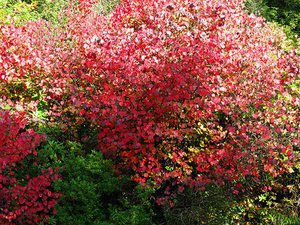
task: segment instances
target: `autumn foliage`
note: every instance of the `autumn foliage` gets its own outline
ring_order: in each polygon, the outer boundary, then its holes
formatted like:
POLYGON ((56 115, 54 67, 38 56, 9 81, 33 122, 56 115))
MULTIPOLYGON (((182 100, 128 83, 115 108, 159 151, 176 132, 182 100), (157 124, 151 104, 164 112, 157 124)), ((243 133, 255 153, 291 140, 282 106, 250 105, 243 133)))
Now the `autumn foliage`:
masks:
POLYGON ((33 130, 29 129, 25 131, 22 131, 25 127, 24 115, 12 115, 7 111, 1 110, 0 115, 0 132, 1 136, 0 141, 0 203, 0 224, 32 224, 40 221, 52 214, 55 213, 55 207, 59 194, 51 190, 52 181, 58 178, 51 167, 46 171, 41 171, 35 176, 28 169, 29 166, 25 162, 27 157, 35 157, 34 163, 38 165, 38 161, 36 149, 45 138, 43 135, 36 134, 33 130))
POLYGON ((288 86, 299 76, 299 58, 293 53, 287 54, 279 48, 279 39, 262 19, 242 12, 242 3, 235 1, 124 1, 108 18, 88 12, 80 24, 80 32, 74 36, 82 59, 77 65, 76 76, 80 80, 72 97, 73 104, 80 107, 80 113, 97 122, 99 131, 99 149, 109 157, 115 157, 121 168, 129 168, 133 171, 135 180, 144 183, 154 183, 156 187, 164 187, 175 186, 182 190, 184 186, 202 188, 207 184, 213 182, 221 185, 225 182, 236 182, 237 189, 243 188, 239 181, 245 179, 258 183, 266 175, 273 177, 288 171, 298 157, 299 129, 299 96, 293 95, 288 86))
POLYGON ((115 159, 117 171, 131 174, 135 181, 163 190, 165 196, 188 187, 202 189, 211 182, 218 185, 233 184, 235 194, 247 190, 247 186, 257 185, 268 177, 275 177, 288 171, 298 161, 300 132, 299 93, 291 90, 290 86, 299 76, 299 55, 294 51, 287 53, 280 49, 279 38, 262 18, 244 13, 242 1, 150 0, 123 1, 110 15, 105 16, 94 11, 94 2, 80 1, 78 7, 71 4, 65 13, 69 19, 65 25, 55 28, 42 21, 28 24, 22 27, 1 26, 0 78, 2 82, 0 93, 4 103, 33 112, 39 105, 45 108, 51 121, 75 132, 79 125, 85 122, 98 129, 98 149, 107 157, 115 159), (38 93, 35 97, 29 93, 38 93))

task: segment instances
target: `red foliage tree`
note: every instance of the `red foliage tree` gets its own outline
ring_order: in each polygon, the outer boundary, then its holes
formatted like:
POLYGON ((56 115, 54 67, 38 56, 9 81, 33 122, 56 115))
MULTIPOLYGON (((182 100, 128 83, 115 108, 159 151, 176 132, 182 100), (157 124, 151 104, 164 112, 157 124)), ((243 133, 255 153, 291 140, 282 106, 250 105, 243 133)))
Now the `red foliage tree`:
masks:
MULTIPOLYGON (((28 57, 33 60, 42 59, 38 67, 33 69, 37 83, 41 85, 44 95, 50 106, 49 110, 67 118, 74 117, 74 121, 80 123, 87 119, 98 127, 99 150, 109 157, 114 157, 120 170, 131 170, 135 180, 144 183, 152 183, 155 187, 174 186, 181 190, 186 186, 201 188, 212 182, 221 185, 227 182, 237 183, 237 189, 241 186, 239 182, 246 179, 251 184, 257 184, 265 175, 275 177, 287 171, 298 160, 299 140, 299 94, 290 92, 289 86, 299 75, 299 55, 286 53, 279 48, 279 38, 262 18, 246 14, 243 10, 242 1, 150 0, 140 0, 130 1, 124 0, 112 14, 104 16, 93 11, 92 1, 80 1, 79 7, 70 7, 68 13, 69 20, 67 25, 62 28, 56 28, 55 35, 50 32, 45 42, 45 26, 38 23, 27 25, 35 28, 35 32, 30 29, 21 28, 17 31, 31 38, 29 45, 34 51, 28 52, 28 57)), ((12 64, 20 69, 19 61, 12 64)))
POLYGON ((132 169, 136 180, 143 183, 153 181, 158 186, 165 184, 201 188, 212 182, 222 185, 227 181, 251 180, 256 184, 266 175, 273 177, 288 171, 298 157, 299 129, 299 96, 290 96, 289 86, 299 75, 299 57, 292 54, 287 54, 279 48, 279 38, 261 18, 246 14, 240 1, 138 1, 124 1, 108 19, 92 13, 88 14, 81 25, 81 32, 85 34, 78 37, 77 43, 85 57, 81 62, 80 83, 85 85, 79 87, 73 97, 91 119, 99 121, 99 149, 108 156, 117 157, 120 161, 120 165, 132 169))
MULTIPOLYGON (((34 224, 48 217, 55 212, 54 206, 59 195, 51 190, 52 181, 57 178, 52 169, 42 172, 35 177, 24 162, 27 157, 33 156, 37 159, 37 155, 36 148, 45 137, 37 134, 32 130, 22 131, 25 127, 24 115, 10 115, 9 111, 5 111, 1 110, 0 113, 0 224, 34 224)), ((34 163, 39 163, 36 159, 34 163)))

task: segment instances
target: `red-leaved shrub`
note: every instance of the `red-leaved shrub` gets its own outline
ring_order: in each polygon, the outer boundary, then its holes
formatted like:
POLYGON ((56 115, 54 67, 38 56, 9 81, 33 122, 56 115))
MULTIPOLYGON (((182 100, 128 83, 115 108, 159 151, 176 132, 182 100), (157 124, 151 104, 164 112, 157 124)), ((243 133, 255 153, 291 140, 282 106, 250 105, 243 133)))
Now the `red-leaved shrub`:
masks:
POLYGON ((84 56, 78 67, 77 74, 80 81, 72 97, 75 104, 81 107, 81 112, 99 123, 99 149, 109 157, 115 157, 121 168, 130 168, 134 173, 135 180, 144 183, 154 183, 156 187, 167 186, 180 186, 179 191, 185 186, 202 188, 209 183, 223 184, 228 181, 237 183, 235 189, 243 189, 239 182, 246 179, 249 185, 255 185, 267 176, 275 177, 289 170, 298 158, 299 142, 299 94, 290 95, 289 85, 299 77, 299 57, 293 52, 289 54, 279 48, 280 39, 261 18, 244 13, 241 1, 179 1, 175 0, 167 1, 135 0, 137 1, 124 1, 107 19, 90 11, 79 24, 76 37, 77 47, 84 56))
POLYGON ((50 167, 47 171, 42 171, 38 174, 32 174, 34 171, 29 169, 35 165, 26 165, 24 162, 27 157, 32 157, 36 158, 35 163, 38 163, 37 154, 36 149, 45 138, 43 135, 36 134, 33 130, 29 129, 25 131, 22 131, 25 127, 24 115, 10 115, 9 111, 1 110, 0 113, 0 224, 35 224, 56 212, 54 207, 59 194, 55 192, 51 189, 52 181, 58 178, 50 167))
POLYGON ((53 119, 62 122, 67 121, 71 127, 87 121, 98 128, 99 149, 108 157, 113 157, 120 171, 130 171, 136 181, 165 188, 165 194, 169 194, 170 187, 174 187, 180 191, 186 186, 202 189, 209 183, 223 184, 233 182, 236 194, 245 187, 239 183, 246 181, 249 186, 258 184, 266 177, 275 177, 289 170, 298 159, 300 126, 299 93, 290 91, 290 86, 299 76, 299 55, 295 52, 287 53, 280 49, 280 39, 261 18, 244 13, 242 1, 190 0, 124 0, 110 15, 104 16, 93 11, 93 1, 81 1, 78 8, 71 4, 66 13, 69 20, 65 26, 55 28, 51 33, 44 22, 30 23, 24 28, 1 28, 7 32, 1 35, 4 46, 6 69, 0 70, 1 76, 13 76, 6 71, 18 71, 18 79, 24 77, 19 71, 29 71, 22 82, 26 84, 27 79, 32 79, 48 105, 47 109, 51 115, 60 115, 53 119), (15 55, 19 58, 24 55, 35 63, 29 64, 28 60, 22 64, 22 60, 8 59, 15 55), (20 39, 25 36, 29 38, 24 44, 20 39), (14 48, 8 47, 13 43, 14 48))

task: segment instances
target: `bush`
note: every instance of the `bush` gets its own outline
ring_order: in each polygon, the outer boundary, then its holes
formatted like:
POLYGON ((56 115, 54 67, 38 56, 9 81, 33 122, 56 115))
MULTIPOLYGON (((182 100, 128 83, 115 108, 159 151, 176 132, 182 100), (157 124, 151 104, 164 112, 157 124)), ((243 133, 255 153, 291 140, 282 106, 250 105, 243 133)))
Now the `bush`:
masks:
POLYGON ((290 27, 291 31, 299 35, 300 35, 300 1, 298 0, 286 1, 288 0, 277 1, 271 0, 267 0, 265 4, 269 7, 264 14, 268 20, 276 21, 282 25, 286 25, 286 26, 290 27))
POLYGON ((299 57, 296 51, 284 52, 280 46, 280 36, 275 34, 271 25, 265 24, 262 18, 244 13, 242 1, 184 1, 146 0, 124 1, 110 14, 96 13, 94 1, 79 1, 77 6, 71 3, 64 13, 69 17, 65 26, 52 28, 45 22, 28 23, 25 27, 2 26, 0 71, 1 77, 1 95, 7 104, 30 108, 31 104, 39 105, 41 101, 49 119, 65 130, 77 133, 81 125, 90 126, 98 133, 98 148, 106 157, 114 159, 117 171, 131 176, 135 181, 155 189, 163 196, 172 196, 188 187, 200 190, 211 184, 230 186, 234 194, 248 193, 291 169, 298 162, 299 126, 299 95, 291 87, 299 75, 299 57), (34 99, 26 90, 41 94, 34 99), (12 85, 18 81, 19 86, 12 85))
POLYGON ((80 81, 72 97, 77 106, 81 106, 81 113, 98 124, 99 149, 107 156, 115 159, 121 171, 129 170, 134 174, 135 180, 143 184, 152 184, 167 195, 180 190, 187 186, 201 189, 212 182, 221 185, 231 183, 236 194, 248 191, 255 185, 260 186, 271 177, 275 177, 287 171, 298 160, 297 143, 299 143, 298 96, 291 94, 289 86, 298 76, 299 58, 294 53, 286 54, 279 48, 280 39, 262 19, 253 15, 248 15, 242 11, 243 5, 234 1, 214 2, 193 1, 188 4, 178 1, 125 1, 107 18, 87 10, 82 21, 76 20, 81 28, 72 32, 78 32, 77 47, 85 60, 78 62, 77 73, 80 81), (94 27, 88 30, 84 27, 94 27))
POLYGON ((51 215, 56 213, 55 205, 59 196, 58 192, 53 191, 52 186, 53 180, 58 179, 58 175, 51 167, 47 167, 42 170, 39 167, 39 160, 36 149, 44 139, 45 137, 36 133, 30 129, 24 130, 26 122, 24 119, 24 114, 17 114, 11 115, 9 111, 1 110, 0 113, 0 185, 0 224, 35 224, 41 221, 46 221, 51 215))
POLYGON ((55 182, 54 189, 62 194, 56 206, 57 214, 50 218, 51 224, 74 224, 78 225, 91 224, 115 225, 120 224, 136 225, 143 224, 152 224, 152 217, 151 208, 152 206, 147 198, 143 196, 143 191, 137 187, 133 192, 134 187, 129 180, 118 178, 114 173, 111 161, 103 159, 103 156, 98 152, 85 153, 80 144, 74 142, 64 143, 60 143, 52 139, 42 146, 40 158, 44 166, 51 165, 61 169, 62 179, 55 182))

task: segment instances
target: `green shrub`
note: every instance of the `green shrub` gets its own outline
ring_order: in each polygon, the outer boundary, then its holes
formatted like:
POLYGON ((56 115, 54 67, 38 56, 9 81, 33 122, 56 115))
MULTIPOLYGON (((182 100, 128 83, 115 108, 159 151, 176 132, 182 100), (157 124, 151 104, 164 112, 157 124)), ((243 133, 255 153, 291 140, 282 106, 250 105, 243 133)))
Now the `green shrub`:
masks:
POLYGON ((152 208, 154 203, 149 200, 152 193, 137 185, 125 176, 119 177, 114 173, 112 161, 104 159, 101 153, 93 151, 84 151, 82 145, 77 142, 60 141, 62 133, 58 127, 40 129, 47 133, 48 139, 38 152, 41 160, 41 165, 46 168, 51 165, 55 168, 59 168, 61 177, 54 185, 54 189, 62 194, 56 207, 57 211, 56 215, 50 218, 50 224, 66 224, 83 225, 87 224, 104 225, 116 225, 120 224, 133 225, 143 225, 152 224, 152 218, 154 215, 152 208))
POLYGON ((114 175, 111 161, 103 159, 102 155, 98 152, 93 152, 85 156, 81 156, 77 154, 70 154, 70 156, 66 157, 62 174, 63 179, 57 182, 55 186, 57 191, 62 192, 62 196, 57 207, 57 214, 55 218, 57 224, 72 224, 76 225, 93 224, 115 224, 113 225, 121 224, 136 225, 141 224, 152 224, 151 219, 151 212, 149 209, 150 205, 145 205, 144 199, 141 203, 137 192, 129 189, 123 190, 126 185, 126 181, 120 179, 114 175), (129 197, 125 192, 132 193, 129 197))
POLYGON ((300 1, 298 0, 265 0, 267 7, 268 5, 268 9, 264 14, 268 20, 279 22, 280 24, 289 26, 293 32, 299 35, 300 33, 300 1))
POLYGON ((279 0, 281 1, 275 0, 246 0, 245 3, 246 10, 250 13, 253 13, 257 15, 262 16, 268 21, 276 23, 283 27, 283 29, 288 38, 288 39, 292 40, 292 45, 297 47, 299 44, 297 39, 300 34, 300 0, 279 0))

